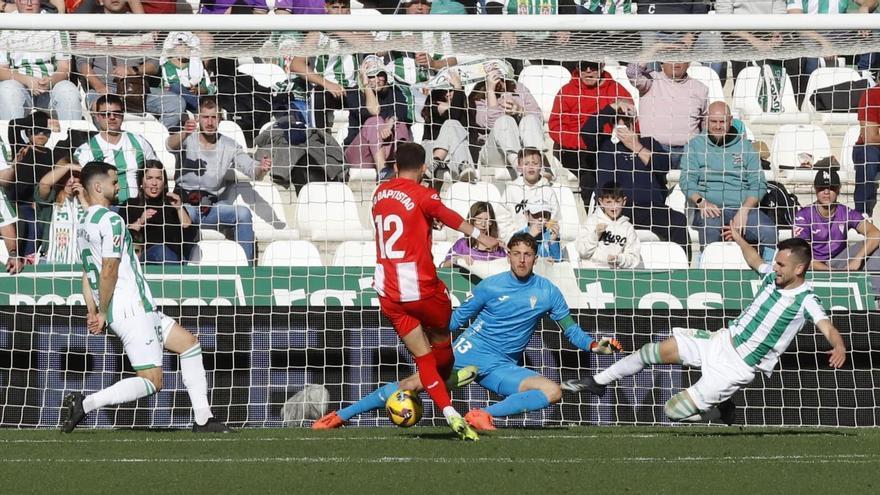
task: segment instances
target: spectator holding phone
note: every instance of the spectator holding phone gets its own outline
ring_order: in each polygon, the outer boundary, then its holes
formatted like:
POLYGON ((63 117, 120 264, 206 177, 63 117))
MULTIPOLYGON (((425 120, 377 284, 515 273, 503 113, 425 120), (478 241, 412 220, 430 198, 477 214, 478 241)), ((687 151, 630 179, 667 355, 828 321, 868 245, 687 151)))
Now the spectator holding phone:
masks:
POLYGON ((168 180, 163 164, 156 160, 148 160, 145 164, 145 168, 139 172, 139 181, 140 195, 134 200, 128 203, 120 212, 135 242, 143 245, 142 258, 148 263, 171 264, 179 264, 186 261, 190 250, 197 240, 197 229, 192 226, 192 221, 179 195, 168 191, 168 180))

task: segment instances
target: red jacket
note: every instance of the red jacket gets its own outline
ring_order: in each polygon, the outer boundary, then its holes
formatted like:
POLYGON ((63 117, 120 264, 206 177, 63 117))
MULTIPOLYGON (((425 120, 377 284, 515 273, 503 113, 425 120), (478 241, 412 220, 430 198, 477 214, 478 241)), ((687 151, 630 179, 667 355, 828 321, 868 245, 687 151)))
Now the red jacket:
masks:
POLYGON ((598 113, 601 109, 615 101, 618 97, 631 98, 629 92, 612 78, 609 73, 604 71, 598 86, 591 88, 584 85, 579 78, 579 71, 573 70, 571 81, 564 85, 555 97, 548 125, 551 139, 561 147, 568 149, 587 149, 581 138, 581 129, 590 116, 598 113))

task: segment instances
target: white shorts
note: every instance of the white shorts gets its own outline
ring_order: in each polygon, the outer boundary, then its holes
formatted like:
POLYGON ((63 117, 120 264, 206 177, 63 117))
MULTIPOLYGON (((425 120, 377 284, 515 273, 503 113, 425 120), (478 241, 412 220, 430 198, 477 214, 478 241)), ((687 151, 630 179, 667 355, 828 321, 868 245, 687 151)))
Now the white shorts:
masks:
POLYGON ((698 367, 702 370, 702 377, 687 390, 694 403, 701 412, 706 411, 729 398, 740 389, 754 380, 754 369, 746 364, 735 350, 727 328, 712 333, 704 330, 684 328, 673 328, 672 332, 677 344, 679 356, 683 365, 698 367))
POLYGON ((110 329, 121 339, 126 354, 133 368, 137 371, 162 366, 164 342, 176 321, 157 310, 145 314, 115 321, 110 325, 110 329))

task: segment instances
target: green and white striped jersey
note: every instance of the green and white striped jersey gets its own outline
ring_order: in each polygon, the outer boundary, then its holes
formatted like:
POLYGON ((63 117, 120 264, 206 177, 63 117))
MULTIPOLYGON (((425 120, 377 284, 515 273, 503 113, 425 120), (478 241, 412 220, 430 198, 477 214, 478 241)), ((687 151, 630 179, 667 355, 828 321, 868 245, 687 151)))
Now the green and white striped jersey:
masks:
POLYGON ((81 262, 79 250, 76 240, 76 234, 86 213, 78 199, 74 197, 69 197, 59 204, 55 203, 52 208, 51 222, 49 226, 49 231, 45 261, 49 263, 72 264, 77 264, 81 262))
POLYGON ((506 4, 505 13, 511 15, 517 14, 522 15, 552 15, 558 13, 558 4, 557 0, 506 0, 506 4))
POLYGON ((273 60, 287 75, 286 79, 275 83, 271 89, 276 93, 290 93, 294 100, 308 101, 308 91, 306 82, 303 78, 296 74, 288 72, 288 68, 290 61, 297 53, 305 37, 304 33, 297 31, 291 31, 289 32, 273 32, 267 44, 269 47, 273 48, 279 52, 281 56, 273 60))
POLYGON ((121 203, 138 196, 137 171, 144 166, 145 160, 157 159, 155 152, 148 142, 143 136, 126 131, 122 131, 120 140, 115 144, 110 144, 99 133, 77 148, 73 157, 75 162, 82 165, 92 161, 100 161, 114 164, 117 168, 119 184, 119 199, 121 203))
POLYGON ((610 15, 619 14, 633 14, 632 4, 632 0, 575 0, 575 3, 593 12, 601 11, 601 13, 610 15))
POLYGON ((754 300, 729 326, 734 348, 747 365, 753 366, 769 375, 777 363, 779 355, 786 350, 807 319, 815 323, 828 318, 812 289, 812 285, 806 282, 798 288, 786 290, 778 288, 775 283, 775 276, 769 264, 763 264, 758 271, 765 275, 761 283, 760 291, 754 300))
POLYGON ((88 280, 89 286, 96 304, 100 305, 99 282, 104 258, 119 258, 120 262, 117 281, 106 317, 108 323, 144 314, 151 311, 156 307, 154 301, 133 248, 131 236, 121 216, 102 206, 93 205, 86 212, 77 232, 77 244, 84 272, 88 280))
POLYGON ((180 66, 176 65, 172 60, 165 60, 161 66, 163 86, 167 89, 173 84, 179 84, 181 87, 188 88, 196 84, 200 87, 202 94, 207 94, 211 95, 215 94, 216 90, 204 68, 202 60, 198 57, 194 57, 180 66))
MULTIPOLYGON (((4 189, 0 188, 0 227, 15 223, 18 219, 16 213, 6 195, 4 189)), ((10 159, 10 152, 4 141, 0 140, 0 166, 0 170, 5 170, 11 167, 9 163, 10 159)))
MULTIPOLYGON (((345 88, 352 88, 357 87, 357 74, 358 62, 355 55, 351 54, 334 54, 330 55, 320 55, 315 58, 314 63, 314 71, 328 80, 336 83, 345 88)), ((318 43, 318 47, 324 49, 339 49, 339 41, 329 36, 324 33, 320 33, 320 37, 318 43)))
POLYGON ((786 9, 799 8, 806 14, 845 14, 850 4, 850 0, 786 0, 786 9))
POLYGON ((56 70, 58 61, 68 61, 72 59, 69 53, 70 42, 68 33, 56 31, 23 31, 5 30, 0 33, 0 65, 9 67, 14 71, 30 76, 40 78, 51 76, 56 70), (38 47, 40 51, 19 51, 14 48, 23 46, 38 47))

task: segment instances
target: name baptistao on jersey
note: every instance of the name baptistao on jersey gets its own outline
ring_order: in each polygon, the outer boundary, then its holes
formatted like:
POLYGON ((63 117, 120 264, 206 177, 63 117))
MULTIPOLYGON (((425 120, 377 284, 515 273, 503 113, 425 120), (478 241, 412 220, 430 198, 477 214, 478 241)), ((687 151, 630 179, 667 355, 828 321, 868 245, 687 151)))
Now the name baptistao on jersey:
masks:
POLYGON ((791 341, 808 318, 814 323, 828 318, 814 293, 810 284, 806 282, 797 288, 788 290, 777 288, 774 279, 775 275, 771 270, 770 265, 761 265, 760 272, 766 274, 762 282, 760 293, 744 312, 729 325, 733 344, 737 352, 749 366, 753 366, 769 375, 775 366, 779 356, 787 349, 791 341))
POLYGON ((94 205, 87 210, 79 226, 77 234, 77 243, 84 272, 88 280, 89 288, 96 303, 100 305, 99 283, 104 258, 119 258, 120 262, 117 281, 106 317, 108 324, 118 320, 122 320, 152 311, 155 307, 152 295, 144 277, 139 263, 134 251, 130 235, 122 218, 117 214, 102 206, 94 205))

